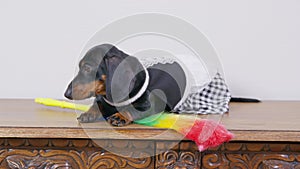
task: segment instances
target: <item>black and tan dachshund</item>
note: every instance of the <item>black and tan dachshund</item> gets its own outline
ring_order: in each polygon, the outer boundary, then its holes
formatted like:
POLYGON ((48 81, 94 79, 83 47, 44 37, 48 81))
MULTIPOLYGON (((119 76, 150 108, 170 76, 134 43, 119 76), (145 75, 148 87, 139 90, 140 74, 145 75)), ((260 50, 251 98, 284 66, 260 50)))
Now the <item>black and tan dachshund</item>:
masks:
POLYGON ((171 64, 156 64, 150 67, 145 68, 138 59, 123 52, 113 45, 107 44, 103 44, 94 47, 88 51, 82 59, 79 64, 80 69, 77 75, 69 85, 65 93, 65 98, 77 100, 86 99, 91 97, 95 97, 94 103, 89 110, 78 117, 79 122, 93 122, 103 117, 113 126, 124 126, 129 124, 135 120, 140 119, 164 110, 169 111, 173 109, 182 97, 184 91, 186 86, 186 79, 184 71, 179 64, 175 62, 171 64))

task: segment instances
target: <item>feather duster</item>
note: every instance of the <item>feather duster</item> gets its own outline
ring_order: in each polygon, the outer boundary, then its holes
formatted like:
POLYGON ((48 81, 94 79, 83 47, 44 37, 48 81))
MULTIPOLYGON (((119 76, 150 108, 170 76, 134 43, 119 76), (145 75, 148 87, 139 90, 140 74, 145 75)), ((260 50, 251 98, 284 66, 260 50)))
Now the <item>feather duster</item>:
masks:
POLYGON ((202 119, 195 115, 176 114, 164 112, 163 113, 157 114, 140 120, 136 120, 135 123, 150 126, 162 128, 166 128, 173 129, 180 133, 188 139, 194 141, 198 147, 199 151, 203 151, 209 148, 218 146, 223 143, 229 141, 233 138, 233 134, 228 131, 224 126, 213 120, 202 119))
MULTIPOLYGON (((195 142, 198 147, 199 151, 203 151, 211 147, 215 147, 225 142, 229 141, 233 138, 233 134, 228 131, 224 126, 213 120, 203 119, 196 115, 177 114, 165 112, 157 114, 138 120, 134 121, 134 123, 154 127, 172 129, 182 134, 186 138, 191 140, 195 142)), ((87 111, 90 106, 88 105, 77 104, 46 98, 36 98, 35 102, 49 106, 53 106, 58 107, 78 110, 83 111, 87 111)))

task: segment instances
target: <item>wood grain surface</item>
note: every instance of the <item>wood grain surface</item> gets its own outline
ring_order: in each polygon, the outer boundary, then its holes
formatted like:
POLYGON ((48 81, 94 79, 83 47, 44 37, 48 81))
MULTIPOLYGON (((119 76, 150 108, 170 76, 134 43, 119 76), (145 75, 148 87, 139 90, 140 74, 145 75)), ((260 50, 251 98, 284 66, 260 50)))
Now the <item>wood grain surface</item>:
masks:
MULTIPOLYGON (((178 140, 183 139, 181 135, 171 130, 154 128, 135 124, 120 128, 112 127, 103 122, 81 124, 77 122, 76 117, 81 113, 70 110, 49 107, 37 104, 32 99, 0 99, 0 137, 5 138, 88 138, 111 139, 136 139, 147 140, 151 139, 160 140, 178 140)), ((234 103, 230 105, 230 112, 222 116, 210 117, 219 120, 223 124, 231 131, 235 134, 234 141, 300 141, 300 102, 274 101, 265 101, 261 103, 234 103)))

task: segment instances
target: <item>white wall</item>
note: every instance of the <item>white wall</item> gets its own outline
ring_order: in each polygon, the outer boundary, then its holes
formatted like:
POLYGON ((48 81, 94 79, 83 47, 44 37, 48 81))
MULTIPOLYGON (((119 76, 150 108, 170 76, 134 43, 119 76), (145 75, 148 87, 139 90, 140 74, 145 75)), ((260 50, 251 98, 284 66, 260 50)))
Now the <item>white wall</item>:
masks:
POLYGON ((300 50, 300 1, 296 0, 229 0, 223 1, 209 0, 205 1, 193 0, 186 1, 180 0, 116 0, 102 1, 96 0, 92 1, 54 0, 45 1, 33 0, 20 1, 8 0, 0 0, 0 75, 1 79, 0 98, 27 98, 42 97, 63 98, 63 92, 74 74, 81 50, 91 36, 105 25, 116 19, 129 15, 146 12, 158 12, 177 16, 192 24, 207 35, 217 50, 225 72, 228 84, 234 96, 251 96, 269 100, 300 100, 300 80, 299 76, 300 50))

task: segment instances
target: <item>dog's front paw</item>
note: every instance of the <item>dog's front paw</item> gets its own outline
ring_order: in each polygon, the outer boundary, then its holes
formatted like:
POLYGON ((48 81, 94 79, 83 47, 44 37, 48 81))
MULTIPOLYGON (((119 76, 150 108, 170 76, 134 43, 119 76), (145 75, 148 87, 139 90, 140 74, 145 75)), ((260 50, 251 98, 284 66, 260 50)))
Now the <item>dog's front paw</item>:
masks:
POLYGON ((121 112, 123 113, 117 112, 119 113, 116 113, 112 115, 107 118, 107 122, 111 124, 112 126, 116 126, 120 127, 125 126, 133 122, 132 121, 131 119, 130 121, 131 118, 128 112, 121 112))
POLYGON ((83 123, 94 122, 98 120, 98 118, 99 120, 101 116, 100 113, 96 110, 92 110, 94 109, 90 110, 87 112, 81 114, 77 119, 78 121, 83 123))

